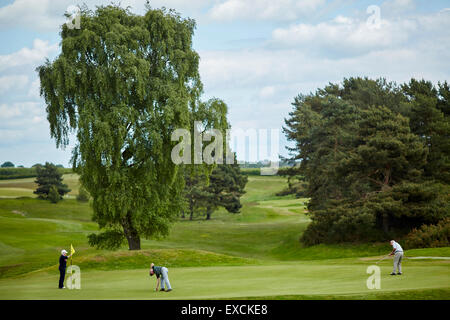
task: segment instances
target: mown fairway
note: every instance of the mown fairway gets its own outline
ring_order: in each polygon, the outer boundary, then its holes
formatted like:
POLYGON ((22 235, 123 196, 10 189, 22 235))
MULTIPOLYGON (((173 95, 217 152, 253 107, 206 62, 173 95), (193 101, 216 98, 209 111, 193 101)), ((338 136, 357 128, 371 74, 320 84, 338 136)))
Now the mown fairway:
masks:
MULTIPOLYGON (((214 213, 210 222, 199 216, 193 221, 181 220, 173 226, 170 236, 164 239, 143 240, 141 252, 130 252, 125 247, 116 251, 96 250, 88 246, 86 236, 97 229, 97 225, 90 221, 91 210, 88 204, 69 198, 57 204, 31 198, 14 198, 28 192, 32 197, 33 179, 6 180, 0 182, 0 209, 0 299, 206 299, 223 298, 318 299, 352 298, 367 299, 387 298, 412 299, 450 299, 450 260, 404 259, 404 276, 390 277, 391 259, 381 262, 381 290, 368 290, 366 269, 382 255, 390 251, 389 244, 318 246, 303 248, 297 240, 309 221, 303 204, 308 200, 274 196, 285 186, 285 179, 278 177, 250 176, 243 202, 241 213, 233 215, 221 210, 214 213), (72 262, 82 268, 82 290, 56 290, 58 278, 57 262, 61 248, 68 249, 72 242, 77 251, 72 262), (174 291, 170 293, 154 293, 155 279, 148 276, 149 262, 170 267, 169 275, 174 291)), ((430 256, 450 257, 450 248, 407 250, 406 257, 430 256)), ((64 175, 65 181, 72 190, 72 198, 76 195, 78 188, 76 175, 64 175)))

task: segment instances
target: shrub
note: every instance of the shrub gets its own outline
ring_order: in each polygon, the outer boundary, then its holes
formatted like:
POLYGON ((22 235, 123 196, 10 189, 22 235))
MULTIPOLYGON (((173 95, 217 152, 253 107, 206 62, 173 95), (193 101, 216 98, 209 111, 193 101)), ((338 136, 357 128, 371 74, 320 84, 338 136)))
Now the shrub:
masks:
POLYGON ((48 199, 53 203, 57 203, 61 198, 61 197, 56 186, 52 185, 49 190, 48 199))
POLYGON ((90 198, 90 196, 86 189, 82 187, 80 187, 79 192, 76 198, 78 201, 83 202, 88 202, 90 198))
POLYGON ((418 229, 414 229, 406 236, 405 241, 405 246, 410 249, 417 248, 422 248, 445 247, 450 246, 450 218, 445 218, 435 225, 423 225, 418 229))
POLYGON ((355 205, 353 204, 340 203, 324 210, 317 210, 311 217, 312 222, 310 223, 300 239, 300 242, 307 246, 323 243, 352 242, 369 241, 373 241, 377 240, 377 233, 375 227, 375 217, 371 211, 361 206, 361 203, 355 205))

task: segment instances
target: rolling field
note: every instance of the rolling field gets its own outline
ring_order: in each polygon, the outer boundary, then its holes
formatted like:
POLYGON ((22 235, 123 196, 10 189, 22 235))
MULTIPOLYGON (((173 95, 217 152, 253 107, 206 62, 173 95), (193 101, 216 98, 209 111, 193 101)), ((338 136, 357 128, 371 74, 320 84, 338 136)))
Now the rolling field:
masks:
POLYGON ((369 290, 366 285, 368 267, 390 250, 389 244, 364 244, 322 245, 304 248, 297 240, 310 221, 304 210, 308 199, 296 199, 290 196, 278 197, 274 194, 285 187, 285 179, 280 177, 250 176, 242 202, 243 206, 240 214, 230 214, 222 209, 214 213, 210 222, 199 216, 192 221, 180 219, 172 228, 171 233, 167 238, 142 240, 142 251, 129 251, 126 246, 117 251, 97 250, 88 246, 86 236, 99 228, 90 220, 91 212, 90 204, 77 202, 74 198, 78 192, 77 175, 64 175, 64 181, 72 190, 70 197, 56 204, 25 196, 33 197, 34 178, 0 181, 0 270, 0 299, 226 299, 230 298, 301 299, 450 299, 450 259, 407 259, 415 257, 450 257, 450 248, 406 250, 402 276, 389 276, 392 260, 386 260, 381 263, 381 290, 369 290), (60 249, 69 249, 71 242, 77 251, 72 262, 81 268, 82 290, 56 290, 59 275, 57 265, 60 249), (147 276, 150 262, 169 267, 170 280, 174 289, 171 293, 154 292, 156 280, 147 276))
MULTIPOLYGON (((32 192, 37 188, 37 184, 35 182, 36 178, 26 178, 22 179, 18 179, 0 180, 0 198, 32 197, 36 197, 36 195, 32 192)), ((78 175, 72 173, 72 174, 63 174, 64 183, 72 190, 64 197, 69 198, 74 198, 78 193, 78 175)))

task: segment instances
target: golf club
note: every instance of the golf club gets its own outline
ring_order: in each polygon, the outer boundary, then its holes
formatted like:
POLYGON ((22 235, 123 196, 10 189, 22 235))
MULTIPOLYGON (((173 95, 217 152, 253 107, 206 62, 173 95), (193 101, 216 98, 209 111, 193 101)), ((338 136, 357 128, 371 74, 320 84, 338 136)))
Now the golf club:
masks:
POLYGON ((389 255, 389 254, 385 256, 376 262, 376 264, 377 264, 388 257, 389 255))

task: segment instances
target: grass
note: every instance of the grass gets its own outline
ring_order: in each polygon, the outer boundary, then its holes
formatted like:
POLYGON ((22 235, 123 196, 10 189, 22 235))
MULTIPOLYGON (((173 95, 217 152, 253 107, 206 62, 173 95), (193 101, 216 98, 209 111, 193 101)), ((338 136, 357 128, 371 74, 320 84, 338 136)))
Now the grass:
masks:
MULTIPOLYGON (((241 297, 238 299, 249 300, 446 300, 450 299, 450 289, 422 289, 416 290, 404 290, 392 292, 374 292, 363 294, 336 294, 332 295, 328 294, 306 295, 289 295, 267 296, 241 297)), ((237 298, 229 298, 233 300, 237 298)))
MULTIPOLYGON (((276 193, 285 187, 286 181, 283 177, 249 176, 246 193, 242 199, 243 208, 239 214, 231 214, 222 209, 215 212, 208 222, 201 216, 191 221, 181 219, 173 225, 170 235, 163 239, 143 239, 141 251, 129 251, 125 246, 116 251, 97 250, 88 246, 87 235, 98 230, 97 224, 91 221, 92 209, 88 203, 81 203, 70 197, 56 204, 34 198, 22 197, 23 192, 33 192, 33 178, 0 181, 0 196, 17 197, 0 199, 0 299, 157 299, 164 298, 187 299, 233 298, 258 299, 432 299, 449 299, 450 264, 448 260, 404 260, 405 274, 401 277, 388 277, 392 261, 387 260, 380 263, 382 271, 382 290, 368 290, 365 284, 367 279, 366 268, 390 250, 389 244, 347 244, 304 247, 297 240, 310 221, 305 209, 308 199, 296 199, 292 196, 278 197, 276 193), (82 290, 58 291, 55 287, 58 277, 57 262, 61 248, 69 249, 71 242, 77 250, 73 262, 82 269, 82 290), (170 278, 175 290, 169 294, 151 292, 156 280, 148 277, 148 265, 152 262, 170 267, 170 278)), ((450 248, 406 250, 405 257, 450 256, 450 248)), ((72 190, 72 196, 78 192, 78 177, 73 174, 64 175, 64 181, 72 190)))
POLYGON ((442 265, 432 267, 409 265, 407 273, 403 276, 389 276, 390 266, 386 265, 382 266, 381 290, 367 290, 366 283, 367 276, 365 265, 347 263, 343 264, 330 264, 324 262, 249 266, 235 266, 181 267, 169 269, 170 280, 174 289, 171 293, 154 292, 155 279, 148 276, 148 268, 110 271, 95 270, 97 271, 82 272, 82 290, 58 291, 55 287, 57 278, 55 273, 43 272, 18 279, 0 279, 0 299, 205 299, 246 298, 250 297, 269 298, 289 296, 293 297, 304 296, 320 298, 329 296, 338 297, 376 298, 374 294, 385 298, 415 291, 415 298, 423 298, 419 290, 423 290, 428 297, 430 290, 439 290, 439 299, 450 299, 449 291, 442 283, 448 276, 448 266, 442 265), (423 273, 428 269, 434 272, 423 273))
MULTIPOLYGON (((35 182, 36 178, 34 176, 33 178, 13 179, 4 180, 0 180, 0 198, 28 197, 37 197, 33 192, 37 188, 37 184, 35 182)), ((75 197, 78 193, 79 184, 78 181, 78 175, 72 173, 68 174, 63 174, 63 183, 67 184, 71 190, 66 197, 71 198, 75 197)))

